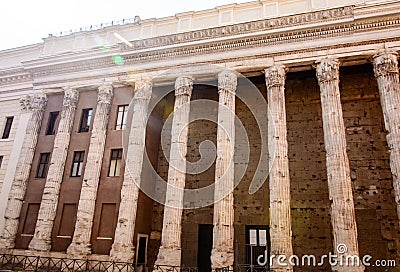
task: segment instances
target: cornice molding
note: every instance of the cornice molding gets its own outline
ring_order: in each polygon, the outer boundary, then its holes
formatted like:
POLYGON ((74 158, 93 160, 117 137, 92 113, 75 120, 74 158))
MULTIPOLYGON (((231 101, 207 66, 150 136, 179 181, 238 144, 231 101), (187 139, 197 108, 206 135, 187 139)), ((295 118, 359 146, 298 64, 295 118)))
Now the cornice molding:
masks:
POLYGON ((286 16, 243 23, 224 26, 198 30, 187 32, 163 36, 140 40, 132 41, 133 48, 124 44, 121 45, 121 50, 124 52, 135 50, 150 48, 180 44, 188 42, 194 42, 202 40, 219 38, 224 37, 224 38, 233 36, 268 30, 278 29, 288 27, 295 27, 315 23, 328 22, 352 18, 354 14, 354 6, 347 6, 338 8, 286 16))
MULTIPOLYGON (((266 34, 236 38, 226 40, 186 46, 155 50, 147 52, 127 54, 123 56, 125 65, 132 65, 140 63, 147 63, 153 60, 161 60, 170 58, 185 57, 196 55, 207 54, 215 52, 224 52, 236 49, 241 49, 286 44, 292 42, 297 43, 311 40, 320 39, 350 35, 357 33, 363 33, 381 30, 390 27, 400 27, 400 19, 397 17, 386 17, 382 18, 374 18, 370 20, 365 19, 357 22, 343 23, 294 31, 289 31, 270 34, 266 34)), ((50 75, 91 70, 95 69, 108 68, 116 65, 111 57, 103 57, 98 59, 82 60, 70 63, 32 69, 32 72, 35 77, 40 77, 50 75)), ((284 55, 285 51, 280 53, 284 55)))

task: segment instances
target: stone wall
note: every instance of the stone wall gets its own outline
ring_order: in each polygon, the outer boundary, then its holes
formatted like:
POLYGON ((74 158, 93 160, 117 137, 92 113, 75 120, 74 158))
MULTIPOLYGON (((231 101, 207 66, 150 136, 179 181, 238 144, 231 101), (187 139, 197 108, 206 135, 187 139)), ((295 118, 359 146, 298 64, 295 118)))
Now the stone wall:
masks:
MULTIPOLYGON (((341 67, 340 87, 352 181, 358 228, 360 255, 370 254, 375 259, 395 259, 399 250, 399 230, 393 194, 392 178, 389 165, 389 157, 377 85, 370 65, 341 67)), ((291 187, 291 204, 294 254, 301 256, 305 254, 313 254, 318 258, 333 251, 327 178, 320 95, 317 81, 314 70, 305 72, 289 73, 285 84, 289 154, 289 160, 291 187)), ((251 196, 247 193, 259 159, 261 141, 257 123, 243 102, 237 99, 236 110, 238 116, 246 128, 250 143, 250 158, 245 175, 235 190, 235 264, 245 264, 246 225, 263 226, 269 225, 269 186, 267 180, 261 189, 251 196)), ((199 224, 212 224, 213 205, 199 210, 185 210, 182 219, 182 264, 187 267, 197 266, 198 234, 199 224)), ((206 140, 216 141, 216 125, 206 121, 197 121, 189 126, 188 160, 193 162, 199 159, 199 143, 206 140)), ((208 185, 214 178, 215 164, 208 171, 197 175, 187 175, 186 188, 197 188, 208 185)), ((192 101, 201 98, 217 101, 217 91, 205 86, 195 86, 192 101)), ((153 211, 153 221, 152 230, 160 234, 162 226, 162 206, 155 203, 153 211)), ((168 163, 160 151, 158 167, 159 175, 167 179, 168 163)), ((265 97, 266 90, 263 77, 250 78, 265 97)), ((149 255, 149 263, 156 256, 158 240, 151 240, 149 255)), ((171 109, 168 105, 173 105, 173 97, 166 100, 166 117, 171 109)), ((318 269, 322 271, 329 270, 331 266, 327 263, 318 269)), ((297 267, 296 271, 307 271, 307 267, 297 267)), ((169 128, 165 132, 168 139, 169 128)))

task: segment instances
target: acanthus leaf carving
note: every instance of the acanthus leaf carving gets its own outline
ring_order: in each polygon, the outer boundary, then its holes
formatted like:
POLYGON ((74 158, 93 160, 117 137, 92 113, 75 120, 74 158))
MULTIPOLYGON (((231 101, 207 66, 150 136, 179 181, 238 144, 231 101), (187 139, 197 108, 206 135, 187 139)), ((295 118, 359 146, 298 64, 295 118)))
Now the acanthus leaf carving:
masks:
POLYGON ((225 69, 219 73, 218 76, 218 87, 219 91, 227 91, 233 93, 237 92, 236 91, 237 83, 237 76, 233 71, 226 69, 225 69))
POLYGON ((397 74, 399 73, 398 68, 398 62, 397 58, 398 54, 395 52, 389 52, 386 50, 382 52, 380 52, 373 57, 373 65, 375 76, 376 77, 385 76, 389 74, 397 74))
POLYGON ((175 96, 184 95, 191 96, 192 91, 193 87, 193 78, 189 76, 181 76, 177 78, 175 82, 175 96))
POLYGON ((66 107, 76 107, 77 103, 79 99, 79 92, 75 89, 67 87, 63 89, 65 90, 64 91, 63 106, 66 107))
POLYGON ((102 84, 98 89, 98 103, 102 103, 111 104, 113 96, 113 86, 110 84, 102 84))
POLYGON ((265 77, 267 88, 270 88, 276 86, 284 86, 285 82, 286 74, 286 68, 282 65, 275 65, 265 70, 265 77))
POLYGON ((24 96, 20 100, 20 105, 22 110, 25 111, 44 111, 44 109, 47 103, 47 96, 44 94, 32 94, 24 96))
POLYGON ((317 65, 316 70, 317 78, 320 84, 323 83, 332 81, 337 80, 339 80, 339 61, 338 59, 330 58, 325 58, 320 60, 316 61, 317 65))

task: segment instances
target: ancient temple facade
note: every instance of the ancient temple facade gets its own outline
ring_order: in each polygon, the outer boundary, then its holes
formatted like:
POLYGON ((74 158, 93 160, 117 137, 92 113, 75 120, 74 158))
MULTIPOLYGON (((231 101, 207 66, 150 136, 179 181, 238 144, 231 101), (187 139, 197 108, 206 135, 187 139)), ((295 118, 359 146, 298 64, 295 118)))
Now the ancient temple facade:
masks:
POLYGON ((143 20, 136 18, 50 35, 41 43, 0 52, 0 268, 41 271, 107 271, 400 271, 400 94, 398 56, 400 49, 400 2, 387 0, 364 1, 352 0, 259 0, 247 3, 226 5, 203 11, 181 13, 171 17, 143 20), (331 254, 343 261, 331 261, 331 254))

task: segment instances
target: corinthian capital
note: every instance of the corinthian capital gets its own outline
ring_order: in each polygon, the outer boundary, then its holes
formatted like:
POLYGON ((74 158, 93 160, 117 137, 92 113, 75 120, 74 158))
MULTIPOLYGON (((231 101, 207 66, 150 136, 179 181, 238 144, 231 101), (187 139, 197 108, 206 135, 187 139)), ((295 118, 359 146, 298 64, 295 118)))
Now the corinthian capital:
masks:
POLYGON ((103 84, 98 88, 98 103, 102 103, 111 104, 113 96, 113 88, 111 84, 105 84, 107 83, 103 84))
POLYGON ((219 91, 227 91, 233 93, 237 92, 236 91, 237 83, 237 76, 233 71, 226 69, 225 69, 218 74, 218 87, 219 91))
POLYGON ((193 78, 189 76, 181 76, 177 78, 175 82, 175 96, 184 95, 191 96, 193 88, 193 78))
POLYGON ((330 58, 327 58, 316 61, 317 66, 316 68, 316 72, 319 84, 331 81, 338 80, 339 78, 339 61, 338 59, 330 58))
POLYGON ((265 75, 266 85, 268 89, 275 86, 284 86, 285 82, 286 74, 286 69, 283 65, 279 65, 277 66, 273 66, 265 70, 265 75))
POLYGON ((152 85, 151 81, 145 80, 140 80, 136 82, 135 83, 134 98, 137 99, 150 99, 152 92, 152 85))
POLYGON ((375 77, 385 76, 391 74, 397 74, 399 73, 398 68, 398 62, 397 58, 398 54, 395 52, 389 52, 386 50, 381 52, 380 52, 374 56, 373 57, 373 65, 374 69, 375 77))
POLYGON ((79 93, 76 89, 72 89, 72 88, 67 87, 63 89, 65 90, 64 91, 63 106, 70 107, 76 107, 79 97, 79 93))
POLYGON ((35 94, 31 95, 27 95, 21 98, 20 101, 21 110, 24 111, 43 111, 47 103, 47 96, 44 94, 35 94))

